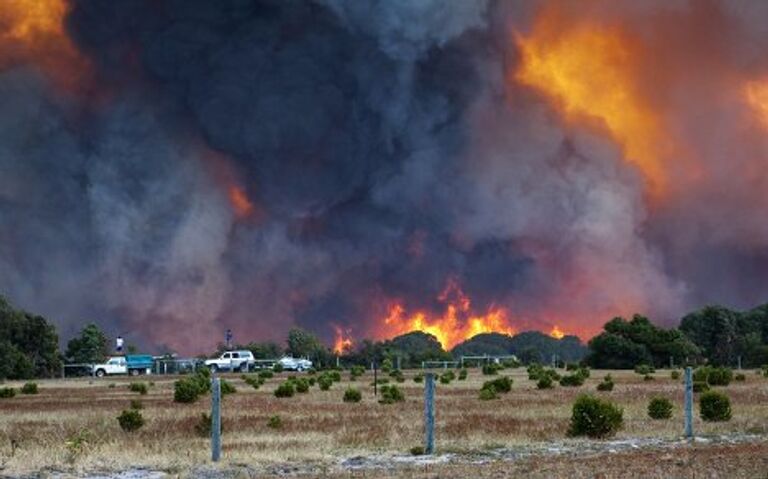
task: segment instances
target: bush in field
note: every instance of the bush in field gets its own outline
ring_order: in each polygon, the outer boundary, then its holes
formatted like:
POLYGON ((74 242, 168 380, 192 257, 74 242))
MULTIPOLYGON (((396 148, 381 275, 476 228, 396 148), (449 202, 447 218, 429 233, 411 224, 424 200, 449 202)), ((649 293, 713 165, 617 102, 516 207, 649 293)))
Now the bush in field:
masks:
POLYGON ((720 392, 714 391, 710 391, 701 395, 699 402, 700 402, 700 415, 703 420, 708 422, 723 421, 727 421, 731 419, 732 415, 730 401, 727 395, 720 392))
POLYGON ((652 366, 645 364, 642 364, 635 366, 634 371, 637 374, 644 376, 651 374, 655 372, 655 370, 652 366))
POLYGON ((651 375, 649 374, 646 374, 643 378, 644 381, 652 381, 656 379, 651 375))
POLYGON ((498 365, 494 364, 490 363, 492 364, 486 364, 482 366, 482 374, 485 375, 496 375, 499 369, 498 365))
POLYGON ((243 377, 244 382, 249 385, 255 389, 259 389, 259 388, 262 384, 263 380, 257 376, 252 375, 248 375, 243 377))
POLYGON ((570 426, 568 432, 568 436, 587 436, 591 438, 602 438, 611 436, 622 427, 623 421, 623 411, 613 403, 590 395, 582 395, 577 398, 573 406, 570 426))
POLYGON ((564 376, 560 380, 560 385, 567 387, 574 387, 581 386, 584 382, 585 378, 577 372, 573 374, 564 376))
POLYGON ((333 380, 329 377, 325 375, 323 375, 318 378, 318 384, 320 389, 324 391, 325 391, 329 390, 333 383, 333 380))
POLYGON ((365 373, 365 368, 359 365, 355 365, 351 367, 350 372, 350 381, 354 381, 365 373))
POLYGON ((409 451, 411 455, 416 456, 420 456, 425 454, 425 450, 423 446, 413 446, 415 447, 411 447, 409 451))
POLYGON ((746 376, 742 373, 738 373, 734 376, 734 380, 738 382, 742 382, 746 381, 746 376))
POLYGON ((123 410, 121 414, 117 418, 117 419, 122 430, 126 432, 132 432, 137 430, 141 428, 144 424, 144 419, 140 411, 135 409, 131 409, 127 410, 123 410))
POLYGON ((129 408, 132 409, 137 410, 141 410, 144 408, 143 404, 140 400, 136 399, 131 399, 129 408))
POLYGON ((668 419, 672 417, 673 405, 667 398, 659 397, 654 397, 649 403, 647 411, 650 418, 659 420, 664 419, 668 419))
POLYGON ((142 382, 134 382, 129 384, 129 389, 131 392, 135 392, 140 394, 141 395, 146 395, 148 392, 148 388, 146 384, 142 382))
POLYGON ((294 386, 292 381, 287 381, 282 383, 275 389, 274 393, 275 397, 281 398, 292 397, 295 392, 294 386))
POLYGON ((334 382, 340 382, 342 378, 341 379, 341 374, 338 370, 334 370, 332 371, 327 371, 325 374, 334 382))
MULTIPOLYGON (((196 434, 201 437, 208 438, 211 436, 212 428, 212 419, 210 415, 206 413, 201 413, 200 417, 194 427, 196 434)), ((224 432, 223 423, 220 423, 220 432, 223 433, 224 432)))
POLYGON ((489 400, 498 399, 499 397, 494 387, 490 386, 491 387, 483 387, 479 392, 479 399, 484 400, 489 400))
POLYGON ((313 367, 307 370, 307 374, 311 376, 315 375, 317 372, 317 370, 313 367))
POLYGON ((579 369, 579 365, 576 363, 567 363, 565 366, 566 371, 575 371, 579 369))
POLYGON ((413 379, 415 383, 422 383, 424 379, 424 375, 420 373, 414 376, 413 379))
POLYGON ((727 386, 733 378, 733 373, 731 369, 723 367, 719 367, 703 366, 695 370, 693 374, 693 380, 696 382, 705 382, 713 386, 727 386))
POLYGON ((671 371, 670 376, 672 380, 679 380, 680 378, 680 372, 676 370, 672 370, 674 371, 671 371))
POLYGON ((259 378, 264 379, 270 379, 274 376, 274 372, 270 370, 261 370, 263 371, 259 371, 258 376, 259 378))
POLYGON ((275 363, 272 368, 274 372, 275 373, 279 373, 283 372, 284 368, 281 363, 275 363))
POLYGON ((315 385, 317 381, 318 380, 314 377, 310 377, 309 379, 308 377, 308 383, 310 387, 315 385))
POLYGON ((603 392, 605 392, 612 391, 614 387, 614 383, 612 378, 610 374, 606 375, 602 382, 597 385, 597 390, 603 392))
POLYGON ((294 381, 294 386, 297 393, 307 393, 309 390, 310 385, 308 380, 305 378, 299 378, 294 381))
POLYGON ((185 377, 184 379, 178 380, 174 383, 174 401, 181 403, 192 403, 198 400, 201 393, 197 384, 185 377))
POLYGON ((508 377, 504 376, 493 380, 484 382, 482 388, 485 389, 491 387, 493 387, 497 393, 507 393, 511 391, 513 380, 508 377))
POLYGON ((22 394, 32 395, 37 394, 38 394, 38 385, 35 383, 29 382, 24 384, 20 390, 22 394))
POLYGON ((445 377, 447 378, 449 382, 454 380, 456 379, 456 375, 454 371, 450 370, 442 374, 441 377, 445 377))
POLYGON ((459 371, 458 380, 466 380, 468 375, 468 370, 466 369, 462 369, 459 371))
POLYGON ((389 373, 393 368, 393 364, 391 360, 392 359, 387 358, 385 359, 384 359, 381 365, 381 370, 385 373, 389 373))
POLYGON ((283 423, 281 417, 278 415, 273 415, 268 419, 267 423, 267 427, 274 429, 278 429, 282 428, 283 423))
POLYGON ((381 387, 381 398, 378 403, 385 404, 392 404, 396 402, 401 402, 405 400, 405 397, 401 390, 395 385, 389 385, 381 387))
POLYGON ((522 365, 521 364, 518 360, 512 359, 506 359, 502 361, 502 363, 503 367, 508 368, 514 369, 518 368, 522 365))
POLYGON ((360 390, 350 387, 345 390, 343 397, 343 402, 350 403, 356 403, 361 401, 362 397, 360 390))
POLYGON ((551 377, 547 375, 541 376, 537 383, 537 389, 548 389, 553 388, 553 381, 551 377))
POLYGON ((591 374, 590 369, 587 367, 583 366, 578 369, 575 374, 577 374, 581 376, 585 379, 589 378, 591 374))
POLYGON ((705 382, 693 382, 692 387, 693 392, 696 393, 701 393, 709 391, 710 389, 709 385, 705 382))
POLYGON ((220 383, 220 387, 221 395, 223 396, 236 393, 237 392, 235 386, 229 382, 221 378, 220 383))
POLYGON ((15 397, 16 393, 15 388, 5 387, 4 388, 0 388, 0 398, 11 398, 15 397))

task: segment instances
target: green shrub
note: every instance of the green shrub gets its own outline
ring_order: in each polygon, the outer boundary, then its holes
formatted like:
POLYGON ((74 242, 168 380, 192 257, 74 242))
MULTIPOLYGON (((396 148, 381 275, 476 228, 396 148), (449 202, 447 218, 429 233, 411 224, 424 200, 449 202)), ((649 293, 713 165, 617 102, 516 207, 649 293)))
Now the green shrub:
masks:
POLYGON ((420 456, 425 454, 425 450, 423 446, 415 446, 409 449, 409 451, 411 455, 416 456, 420 456))
POLYGON ((307 374, 311 376, 315 375, 317 372, 317 370, 313 367, 307 370, 307 374))
POLYGON ((420 373, 414 376, 413 379, 415 383, 422 383, 424 380, 424 375, 420 373))
POLYGON ((144 419, 140 411, 133 409, 123 410, 121 414, 117 418, 117 419, 122 430, 128 432, 132 432, 137 430, 141 428, 144 424, 144 419))
POLYGON ((323 375, 318 378, 318 384, 320 389, 324 391, 328 391, 333 383, 333 380, 329 377, 325 375, 323 375))
POLYGON ((468 375, 468 370, 466 369, 462 369, 459 371, 458 380, 466 380, 468 375))
POLYGON ((20 390, 22 394, 33 395, 38 394, 38 385, 35 383, 29 382, 24 384, 20 390))
POLYGON ((496 375, 499 369, 499 368, 497 364, 489 363, 491 364, 486 364, 482 366, 482 374, 485 375, 496 375))
POLYGON ((222 396, 223 396, 236 393, 237 391, 235 386, 229 382, 221 378, 220 383, 220 391, 222 396))
POLYGON ((148 388, 146 384, 142 382, 134 382, 129 384, 129 389, 131 392, 135 392, 140 394, 141 395, 146 395, 148 392, 148 388))
POLYGON ((644 381, 651 381, 655 380, 654 377, 649 374, 647 374, 643 377, 644 381))
POLYGON ((305 378, 300 378, 294 381, 294 383, 295 389, 297 393, 307 393, 309 390, 310 385, 308 380, 305 378))
POLYGON ((258 372, 258 377, 262 379, 269 379, 273 378, 274 374, 275 373, 271 370, 262 370, 258 372))
POLYGON ((444 375, 440 375, 439 380, 441 384, 447 385, 451 383, 451 377, 447 375, 443 374, 444 375))
POLYGON ((267 423, 267 427, 274 429, 278 429, 282 428, 283 425, 281 417, 278 415, 273 415, 268 419, 267 423))
POLYGON ((709 385, 705 382, 693 382, 692 387, 693 392, 696 393, 701 393, 709 391, 710 389, 709 385))
POLYGON ((552 378, 547 375, 541 376, 537 383, 537 389, 548 389, 553 388, 553 382, 552 378))
POLYGON ((679 380, 680 378, 680 372, 676 370, 672 370, 674 371, 671 371, 670 376, 672 380, 679 380))
POLYGON ((614 387, 614 383, 612 379, 607 378, 597 385, 597 390, 603 392, 607 392, 612 391, 614 387))
POLYGON ((273 366, 272 371, 273 369, 274 373, 279 373, 283 372, 284 368, 281 363, 275 363, 273 366))
POLYGON ((361 401, 362 397, 360 390, 350 387, 345 390, 343 397, 343 402, 352 403, 356 403, 361 401))
POLYGON ((576 400, 573 406, 570 426, 568 432, 568 436, 587 436, 591 438, 604 438, 612 435, 623 426, 623 411, 613 403, 590 395, 581 395, 576 400))
POLYGON ((585 378, 577 372, 573 374, 564 376, 560 380, 560 385, 567 387, 574 387, 581 386, 584 382, 585 378))
POLYGON ((566 363, 565 367, 566 371, 575 371, 579 369, 579 365, 576 363, 566 363))
POLYGON ((634 372, 637 374, 644 376, 655 372, 655 370, 652 366, 645 364, 635 365, 634 372))
POLYGON ((723 367, 719 367, 703 366, 695 370, 693 374, 693 380, 696 382, 705 382, 713 386, 727 386, 731 381, 733 377, 733 373, 731 369, 723 367))
POLYGON ((144 408, 143 404, 140 400, 136 399, 131 399, 129 408, 132 409, 136 410, 140 410, 144 408))
POLYGON ((742 382, 746 381, 746 376, 742 373, 738 373, 734 376, 734 380, 738 382, 742 382))
POLYGON ((285 381, 276 388, 274 392, 275 397, 282 398, 293 397, 295 390, 294 386, 292 381, 285 381))
POLYGON ((650 418, 659 420, 664 419, 668 419, 672 417, 673 405, 667 398, 661 397, 654 397, 649 403, 647 411, 650 418))
POLYGON ((114 383, 110 383, 108 386, 109 389, 114 389, 116 386, 116 384, 114 383))
POLYGON ((497 393, 506 393, 510 392, 512 387, 513 381, 510 377, 503 376, 496 379, 489 381, 484 382, 482 389, 493 387, 497 393))
POLYGON ((588 379, 590 377, 591 373, 590 374, 590 369, 587 367, 582 366, 577 370, 575 374, 581 375, 584 379, 588 379))
POLYGON ((395 385, 387 385, 381 387, 381 398, 378 403, 385 404, 392 404, 396 402, 401 402, 405 400, 405 397, 401 390, 395 385))
POLYGON ((193 381, 187 378, 177 380, 174 384, 174 401, 180 403, 193 403, 200 397, 200 391, 198 385, 193 381))
POLYGON ((308 379, 308 383, 310 387, 315 385, 317 381, 318 380, 314 377, 311 377, 308 379))
POLYGON ((15 388, 5 387, 4 388, 0 388, 0 398, 11 398, 15 397, 16 393, 15 388))
MULTIPOLYGON (((212 418, 209 414, 205 413, 201 413, 200 417, 194 427, 195 431, 198 436, 206 438, 211 437, 212 427, 212 418)), ((220 423, 220 432, 223 433, 224 431, 223 423, 220 423)))
POLYGON ((387 358, 382 361, 381 367, 380 369, 385 373, 389 373, 390 370, 392 370, 393 366, 391 359, 387 358))
POLYGON ((341 379, 341 374, 338 370, 334 370, 332 371, 328 371, 324 374, 328 375, 333 382, 340 382, 342 378, 341 379))
POLYGON ((489 400, 498 399, 498 395, 494 387, 490 386, 491 387, 483 387, 479 392, 479 399, 484 400, 489 400))
POLYGON ((247 384, 254 388, 255 389, 259 389, 259 388, 263 383, 263 379, 259 378, 258 376, 250 375, 251 376, 246 376, 244 380, 246 384, 247 384))
POLYGON ((708 422, 723 421, 727 421, 731 419, 732 415, 730 401, 727 395, 716 391, 710 391, 701 395, 699 402, 700 404, 700 415, 703 420, 708 422))
POLYGON ((364 374, 366 369, 362 366, 359 365, 355 365, 350 368, 350 380, 353 381, 364 374))

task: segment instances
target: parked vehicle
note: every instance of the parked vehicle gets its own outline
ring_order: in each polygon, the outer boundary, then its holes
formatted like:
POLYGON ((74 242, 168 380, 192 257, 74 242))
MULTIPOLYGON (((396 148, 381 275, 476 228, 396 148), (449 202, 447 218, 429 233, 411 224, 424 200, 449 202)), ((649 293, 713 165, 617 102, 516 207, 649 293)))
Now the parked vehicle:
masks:
POLYGON ((246 372, 253 367, 255 361, 252 352, 247 350, 241 350, 239 351, 228 351, 223 353, 219 358, 206 360, 204 364, 213 372, 221 370, 228 371, 237 371, 246 372))
POLYGON ((103 377, 107 375, 115 375, 128 374, 135 376, 142 374, 150 374, 153 366, 153 358, 149 355, 127 355, 123 356, 110 357, 105 363, 93 365, 92 370, 93 374, 98 377, 103 377))
POLYGON ((290 356, 285 356, 277 361, 285 370, 292 370, 301 372, 309 369, 313 367, 312 361, 305 359, 298 358, 294 358, 290 356))

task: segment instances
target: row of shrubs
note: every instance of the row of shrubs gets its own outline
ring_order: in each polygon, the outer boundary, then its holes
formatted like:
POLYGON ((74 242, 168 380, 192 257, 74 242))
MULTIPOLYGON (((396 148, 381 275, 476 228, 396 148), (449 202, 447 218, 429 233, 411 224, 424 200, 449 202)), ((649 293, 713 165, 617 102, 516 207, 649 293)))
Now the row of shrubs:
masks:
MULTIPOLYGON (((30 395, 38 394, 38 385, 35 383, 25 383, 20 389, 21 394, 25 394, 30 395)), ((16 389, 9 387, 0 388, 0 399, 5 398, 12 398, 16 396, 16 389)))

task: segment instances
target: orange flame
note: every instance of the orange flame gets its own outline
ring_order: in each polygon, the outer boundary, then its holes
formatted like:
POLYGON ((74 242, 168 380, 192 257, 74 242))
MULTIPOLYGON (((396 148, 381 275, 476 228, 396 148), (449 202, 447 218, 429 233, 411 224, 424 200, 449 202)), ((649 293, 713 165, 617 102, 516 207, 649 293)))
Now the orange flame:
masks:
POLYGON ((228 194, 230 202, 238 218, 244 218, 251 215, 254 211, 254 206, 243 189, 235 185, 231 185, 228 190, 228 194))
POLYGON ((340 355, 344 354, 350 351, 353 346, 353 342, 351 338, 351 330, 344 330, 340 327, 334 326, 336 336, 334 344, 333 350, 335 354, 340 355))
POLYGON ((447 351, 463 341, 481 333, 497 332, 512 335, 515 331, 508 321, 506 309, 490 306, 484 315, 474 314, 471 310, 471 301, 463 292, 455 281, 449 280, 445 289, 437 298, 439 302, 445 304, 445 312, 440 316, 435 317, 424 311, 417 311, 409 315, 400 301, 395 301, 389 306, 387 315, 382 322, 384 329, 383 334, 390 337, 414 331, 420 331, 434 335, 447 351))
POLYGON ((0 9, 0 69, 19 63, 33 62, 39 65, 44 71, 61 85, 68 88, 75 88, 79 78, 86 66, 86 62, 79 54, 64 30, 64 20, 70 8, 64 0, 4 0, 0 9))
POLYGON ((637 44, 619 29, 566 19, 553 10, 544 10, 537 20, 530 36, 517 35, 516 40, 522 56, 518 70, 513 73, 514 80, 539 91, 551 100, 568 121, 598 121, 623 148, 627 161, 637 166, 646 178, 651 193, 655 195, 663 193, 666 180, 661 161, 668 146, 663 137, 663 130, 656 115, 643 102, 636 84, 636 57, 639 53, 637 44))
POLYGON ((549 334, 552 337, 556 339, 562 339, 565 335, 565 333, 556 325, 555 325, 549 334))
POLYGON ((754 110, 763 126, 768 128, 768 81, 748 81, 744 88, 744 95, 749 106, 754 110))

